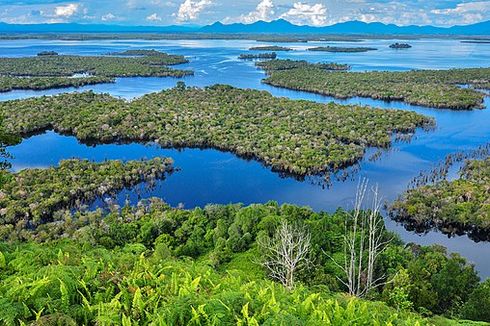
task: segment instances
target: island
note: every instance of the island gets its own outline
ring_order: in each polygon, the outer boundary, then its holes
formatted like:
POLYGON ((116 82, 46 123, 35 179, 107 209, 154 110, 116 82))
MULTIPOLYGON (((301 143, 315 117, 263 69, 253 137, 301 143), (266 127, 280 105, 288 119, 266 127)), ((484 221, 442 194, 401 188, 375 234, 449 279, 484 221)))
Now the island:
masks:
POLYGON ((276 46, 255 46, 257 47, 253 47, 249 48, 249 50, 254 51, 270 51, 274 52, 285 51, 292 51, 293 49, 288 47, 276 46))
POLYGON ((257 62, 256 66, 267 71, 267 72, 296 69, 308 67, 312 67, 323 70, 338 71, 345 71, 351 68, 348 64, 330 63, 309 63, 305 60, 298 60, 282 59, 280 60, 273 60, 261 62, 257 62))
POLYGON ((38 53, 37 52, 37 56, 53 56, 58 55, 58 53, 54 51, 42 51, 38 53))
POLYGON ((275 171, 291 174, 299 177, 328 173, 356 163, 362 158, 367 147, 389 148, 394 133, 413 133, 418 127, 430 127, 435 123, 432 119, 410 111, 377 109, 359 106, 344 106, 333 103, 325 104, 274 97, 267 92, 247 89, 240 89, 225 85, 216 85, 204 88, 185 87, 182 82, 177 87, 157 93, 149 94, 129 102, 108 95, 87 92, 3 102, 0 103, 0 115, 4 117, 3 125, 7 133, 21 136, 49 129, 76 136, 80 141, 94 143, 130 141, 144 142, 153 141, 164 147, 182 148, 186 147, 213 148, 232 152, 242 157, 256 159, 275 171))
POLYGON ((405 43, 400 43, 396 42, 398 43, 394 43, 389 46, 390 48, 395 49, 407 49, 413 47, 409 44, 405 43))
POLYGON ((277 66, 284 65, 292 67, 291 62, 280 63, 276 61, 257 65, 265 70, 268 75, 262 82, 274 86, 303 91, 311 92, 338 98, 347 98, 357 96, 367 97, 389 101, 396 100, 412 104, 438 108, 444 108, 458 110, 463 110, 483 108, 484 94, 476 89, 459 87, 462 84, 470 85, 476 88, 486 88, 490 83, 490 68, 472 68, 441 70, 417 70, 402 72, 376 71, 364 72, 343 72, 327 71, 316 64, 302 62, 292 69, 270 69, 268 64, 277 66))
POLYGON ((168 54, 152 50, 129 50, 116 55, 100 56, 89 56, 44 54, 33 57, 18 57, 12 58, 4 57, 0 58, 0 91, 9 91, 15 89, 29 89, 36 90, 63 87, 78 87, 92 84, 114 82, 115 77, 182 77, 193 74, 193 71, 173 69, 168 66, 189 62, 182 56, 168 54), (88 76, 78 77, 81 73, 88 76))
POLYGON ((322 46, 318 47, 315 47, 306 49, 309 51, 327 52, 342 53, 359 53, 364 52, 373 51, 377 50, 377 48, 367 47, 347 47, 327 46, 322 46))
POLYGON ((246 60, 265 59, 276 59, 277 55, 274 51, 270 53, 251 54, 240 54, 240 56, 238 58, 242 60, 246 60))
POLYGON ((480 160, 468 160, 464 165, 460 173, 460 177, 453 181, 443 180, 434 184, 424 185, 407 191, 396 201, 391 205, 390 214, 396 220, 404 223, 408 228, 423 232, 436 228, 447 234, 467 234, 472 238, 478 241, 490 241, 490 235, 490 157, 480 160))

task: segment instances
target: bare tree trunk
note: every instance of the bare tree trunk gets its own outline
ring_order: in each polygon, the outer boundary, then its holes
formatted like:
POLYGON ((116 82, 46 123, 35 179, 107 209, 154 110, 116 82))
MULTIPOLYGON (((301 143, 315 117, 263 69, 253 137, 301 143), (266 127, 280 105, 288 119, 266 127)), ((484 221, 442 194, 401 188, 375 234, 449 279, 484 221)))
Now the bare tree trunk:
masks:
POLYGON ((333 260, 336 265, 342 269, 345 278, 338 278, 347 288, 349 294, 360 297, 365 295, 375 288, 383 284, 384 275, 375 278, 375 270, 376 262, 380 254, 384 251, 391 240, 384 240, 384 224, 380 212, 382 203, 377 185, 371 189, 372 197, 372 201, 370 207, 364 212, 363 207, 368 187, 368 183, 367 179, 362 179, 357 188, 353 211, 345 222, 344 247, 344 251, 345 257, 343 266, 333 260))
POLYGON ((270 277, 282 283, 289 290, 293 289, 295 285, 295 279, 298 271, 308 263, 311 244, 311 236, 304 227, 300 227, 289 225, 286 221, 282 221, 273 238, 259 239, 258 244, 261 248, 264 254, 264 260, 262 264, 269 272, 270 277))

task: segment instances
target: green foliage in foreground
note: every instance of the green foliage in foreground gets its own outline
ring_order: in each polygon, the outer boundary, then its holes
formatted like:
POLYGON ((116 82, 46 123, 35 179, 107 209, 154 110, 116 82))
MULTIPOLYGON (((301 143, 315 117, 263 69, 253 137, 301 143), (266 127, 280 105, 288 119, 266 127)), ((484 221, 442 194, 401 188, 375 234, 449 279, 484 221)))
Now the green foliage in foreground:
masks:
POLYGON ((426 228, 437 227, 451 233, 465 231, 479 235, 487 235, 490 230, 490 156, 483 160, 473 160, 467 161, 461 172, 461 177, 453 181, 442 181, 432 185, 427 185, 414 189, 409 190, 393 203, 391 210, 394 217, 399 220, 407 221, 417 227, 422 227, 426 228))
POLYGON ((2 245, 4 266, 0 271, 0 320, 6 325, 14 325, 21 321, 27 322, 37 320, 36 325, 52 325, 53 321, 65 325, 260 325, 374 325, 408 325, 425 324, 421 318, 409 313, 399 313, 380 303, 374 303, 343 297, 336 297, 301 286, 290 293, 279 285, 239 269, 234 269, 218 272, 205 263, 162 257, 161 251, 148 249, 142 244, 129 245, 112 250, 69 241, 56 244, 43 245, 29 244, 16 246, 2 245))
POLYGON ((145 52, 147 55, 132 57, 123 55, 119 56, 84 56, 66 55, 46 56, 7 58, 0 58, 0 75, 5 76, 53 77, 69 77, 80 73, 84 73, 101 77, 132 77, 139 76, 144 77, 153 76, 164 77, 168 76, 181 77, 192 73, 193 72, 182 70, 174 70, 167 66, 188 62, 183 56, 173 55, 154 51, 156 52, 145 52))
POLYGON ((123 163, 119 161, 109 161, 101 163, 93 163, 86 160, 71 160, 61 161, 58 167, 43 169, 28 169, 15 173, 2 172, 2 179, 6 180, 0 191, 0 238, 8 237, 12 229, 32 228, 41 223, 52 220, 54 212, 63 208, 70 208, 79 206, 83 203, 105 195, 109 195, 125 187, 134 185, 143 181, 148 181, 163 177, 165 173, 173 171, 172 160, 156 158, 148 161, 130 161, 123 163))
MULTIPOLYGON (((486 293, 485 285, 478 286, 478 278, 473 268, 457 255, 448 256, 442 247, 404 246, 396 241, 383 253, 375 272, 395 281, 369 295, 374 300, 383 300, 398 309, 389 308, 385 303, 360 300, 333 293, 343 289, 336 277, 343 277, 329 257, 341 258, 344 254, 342 239, 347 214, 342 211, 331 214, 314 212, 308 208, 270 203, 245 207, 238 205, 212 205, 191 210, 173 209, 155 198, 133 207, 114 208, 108 214, 102 211, 67 213, 60 220, 41 224, 22 233, 27 242, 19 243, 13 231, 8 242, 0 243, 0 319, 7 325, 38 320, 38 325, 46 325, 47 321, 62 320, 64 324, 109 325, 209 325, 324 325, 413 325, 433 324, 409 311, 411 307, 417 311, 458 314, 461 306, 470 311, 486 308, 479 305, 478 298, 486 293), (282 220, 304 224, 312 235, 311 267, 299 277, 301 284, 290 292, 278 284, 268 280, 260 265, 261 249, 256 246, 256 238, 272 235, 282 220)), ((470 318, 485 319, 484 315, 472 315, 468 312, 470 318)), ((436 324, 443 324, 441 318, 436 324)))
MULTIPOLYGON (((270 75, 263 82, 275 86, 291 89, 312 92, 339 98, 345 98, 357 96, 386 100, 398 100, 413 104, 439 108, 463 109, 482 108, 484 94, 472 89, 462 89, 457 84, 469 84, 478 87, 486 87, 490 81, 490 68, 476 68, 441 70, 420 70, 404 72, 328 72, 313 64, 302 64, 296 69, 281 70, 268 68, 269 63, 265 62, 258 65, 270 75)), ((275 62, 270 65, 279 65, 275 62)))
POLYGON ((7 131, 19 135, 49 128, 75 135, 78 139, 105 142, 124 140, 141 141, 156 141, 164 147, 210 147, 231 151, 242 156, 255 158, 277 170, 302 175, 320 173, 351 164, 362 158, 365 148, 369 146, 388 147, 391 143, 391 137, 394 132, 412 132, 418 127, 433 124, 431 119, 412 112, 376 109, 368 107, 338 105, 334 103, 324 104, 273 97, 268 92, 242 89, 221 85, 204 88, 188 88, 181 85, 175 88, 147 95, 129 102, 106 95, 99 95, 89 92, 4 102, 0 104, 0 113, 5 116, 4 126, 7 131))
POLYGON ((6 92, 17 89, 22 89, 41 90, 54 88, 77 87, 102 83, 113 83, 115 78, 94 76, 90 77, 78 77, 74 78, 68 77, 16 77, 0 76, 0 92, 6 92))

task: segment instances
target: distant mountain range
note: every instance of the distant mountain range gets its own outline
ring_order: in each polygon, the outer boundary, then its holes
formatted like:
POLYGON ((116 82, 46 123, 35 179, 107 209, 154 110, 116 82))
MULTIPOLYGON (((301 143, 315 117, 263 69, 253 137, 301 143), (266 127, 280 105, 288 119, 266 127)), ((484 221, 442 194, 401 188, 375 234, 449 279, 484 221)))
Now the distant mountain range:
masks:
POLYGON ((219 22, 201 28, 200 32, 225 33, 267 33, 314 34, 401 34, 405 35, 410 34, 425 35, 429 34, 446 35, 490 35, 490 21, 483 22, 470 25, 448 27, 422 26, 411 25, 409 26, 399 26, 392 24, 385 24, 377 22, 373 23, 368 23, 357 21, 352 21, 321 27, 295 25, 282 19, 269 22, 260 21, 250 24, 244 24, 238 23, 225 25, 219 22))
POLYGON ((490 35, 490 21, 467 25, 447 27, 423 26, 412 25, 408 26, 398 26, 393 24, 373 23, 368 23, 357 21, 352 21, 321 27, 295 25, 282 19, 269 22, 260 21, 250 24, 237 23, 233 24, 224 24, 220 22, 201 27, 176 25, 172 26, 135 26, 92 24, 62 23, 56 24, 14 24, 0 23, 0 33, 119 33, 187 33, 191 32, 208 33, 277 34, 371 34, 380 35, 387 34, 410 35, 490 35))

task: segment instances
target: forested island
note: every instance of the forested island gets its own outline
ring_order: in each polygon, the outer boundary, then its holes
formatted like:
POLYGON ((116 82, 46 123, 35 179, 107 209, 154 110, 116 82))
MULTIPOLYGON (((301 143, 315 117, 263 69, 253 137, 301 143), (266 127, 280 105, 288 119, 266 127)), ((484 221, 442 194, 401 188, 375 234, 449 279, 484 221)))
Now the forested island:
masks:
POLYGON ((153 50, 128 50, 123 52, 113 53, 109 56, 86 56, 60 55, 53 51, 42 51, 36 57, 0 58, 0 93, 17 89, 26 89, 39 90, 66 87, 77 87, 94 84, 114 82, 114 77, 182 77, 193 74, 193 71, 173 69, 168 66, 189 62, 182 56, 168 54, 153 50), (85 74, 88 76, 76 76, 80 74, 85 74))
POLYGON ((389 47, 393 49, 407 49, 413 47, 410 44, 406 43, 400 43, 396 42, 396 43, 391 44, 389 47))
POLYGON ((239 156, 257 159, 275 170, 301 176, 325 173, 353 164, 362 158, 366 147, 371 146, 386 148, 390 146, 393 133, 412 133, 417 127, 430 126, 434 123, 432 119, 409 111, 393 110, 389 111, 367 107, 338 105, 334 103, 325 104, 274 97, 265 91, 239 89, 224 85, 216 85, 202 89, 186 87, 181 82, 176 88, 147 95, 129 102, 106 95, 100 95, 89 92, 2 102, 0 106, 0 113, 4 118, 3 126, 7 132, 16 135, 23 135, 52 128, 58 132, 72 134, 82 141, 107 142, 128 141, 155 141, 165 147, 210 147, 233 152, 239 156))
POLYGON ((73 74, 85 73, 97 76, 112 77, 158 76, 163 77, 168 76, 179 77, 190 74, 190 71, 172 69, 167 66, 172 65, 180 64, 188 62, 183 56, 173 55, 169 55, 165 53, 157 52, 159 54, 144 55, 136 57, 126 56, 88 56, 66 55, 45 56, 10 58, 0 57, 0 75, 4 76, 53 77, 67 77, 75 75, 73 74))
POLYGON ((78 87, 89 85, 104 83, 111 83, 115 82, 115 79, 111 77, 100 76, 78 77, 74 78, 70 77, 20 77, 0 76, 0 92, 6 92, 18 89, 33 90, 42 90, 55 88, 78 87))
POLYGON ((323 70, 343 71, 348 70, 352 67, 346 64, 333 63, 309 63, 305 60, 301 60, 279 59, 277 60, 271 60, 263 62, 257 62, 255 65, 267 71, 290 70, 290 69, 303 68, 314 67, 323 70))
POLYGON ((42 51, 38 53, 37 52, 37 56, 52 56, 57 55, 59 54, 55 51, 42 51))
MULTIPOLYGON (((329 72, 315 64, 306 64, 302 62, 294 69, 268 69, 268 63, 262 63, 257 66, 265 69, 268 76, 263 82, 274 86, 297 90, 312 92, 339 98, 345 98, 358 96, 384 100, 398 100, 412 104, 440 108, 446 108, 458 110, 474 109, 483 107, 484 94, 474 89, 458 87, 462 84, 467 84, 479 88, 488 87, 490 80, 490 68, 474 68, 443 70, 416 70, 404 72, 373 71, 369 72, 329 72)), ((278 66, 282 64, 276 61, 270 64, 278 66)), ((291 66, 291 62, 283 62, 284 65, 291 66)))
POLYGON ((239 55, 239 59, 244 60, 266 59, 276 59, 277 55, 275 52, 270 52, 272 53, 268 53, 250 54, 241 54, 239 55))
POLYGON ((327 46, 322 46, 318 47, 315 47, 306 49, 309 51, 327 52, 348 53, 357 53, 364 52, 373 51, 377 50, 377 48, 365 47, 347 47, 327 46))
POLYGON ((425 185, 409 190, 391 205, 391 214, 396 220, 404 222, 410 228, 423 232, 433 228, 437 228, 448 234, 467 234, 474 239, 490 241, 490 157, 480 160, 468 160, 464 165, 457 180, 451 181, 444 180, 430 185, 425 185))
POLYGON ((288 47, 276 46, 255 46, 257 47, 253 47, 249 48, 249 50, 254 51, 270 51, 274 52, 283 51, 292 51, 293 49, 288 47))

